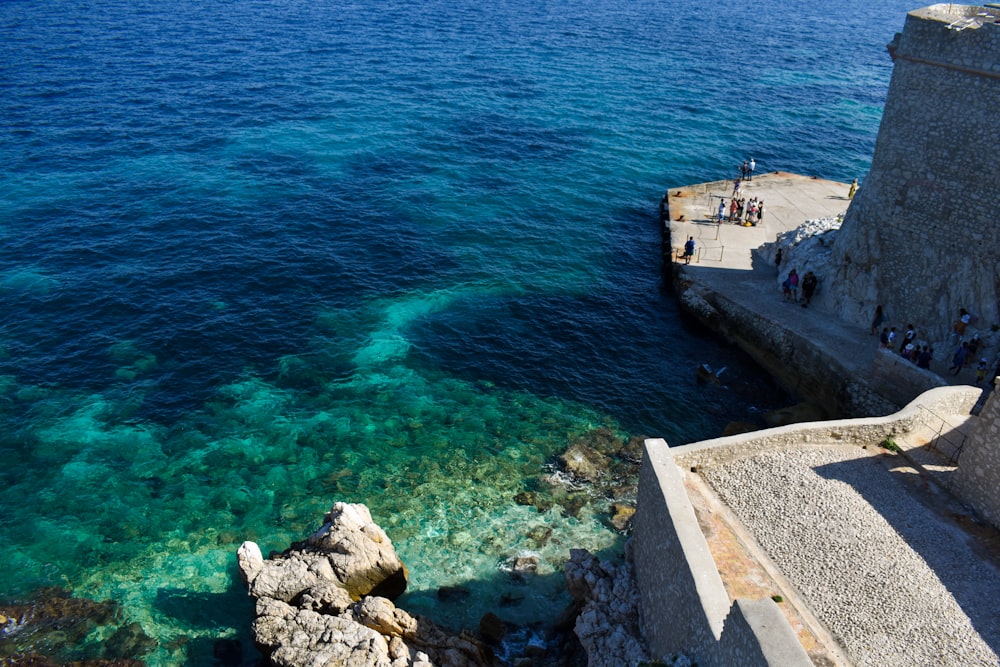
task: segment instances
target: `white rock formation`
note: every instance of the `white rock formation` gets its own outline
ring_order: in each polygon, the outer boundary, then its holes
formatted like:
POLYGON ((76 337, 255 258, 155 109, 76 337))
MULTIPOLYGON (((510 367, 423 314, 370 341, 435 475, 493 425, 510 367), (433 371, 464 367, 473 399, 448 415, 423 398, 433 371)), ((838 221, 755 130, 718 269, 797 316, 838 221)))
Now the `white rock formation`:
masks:
POLYGON ((585 550, 573 549, 565 568, 567 587, 574 600, 582 605, 575 627, 575 632, 589 656, 589 667, 631 667, 649 661, 639 627, 639 613, 640 599, 630 564, 615 565, 598 559, 585 550))
POLYGON ((255 542, 244 542, 236 552, 240 574, 256 604, 257 617, 252 626, 256 644, 272 664, 282 667, 313 667, 329 665, 348 665, 360 667, 481 667, 492 664, 492 653, 470 634, 449 635, 426 619, 417 618, 396 607, 388 597, 398 597, 406 588, 406 571, 386 533, 373 522, 365 505, 336 503, 325 517, 323 526, 305 541, 295 544, 282 554, 265 560, 255 542))

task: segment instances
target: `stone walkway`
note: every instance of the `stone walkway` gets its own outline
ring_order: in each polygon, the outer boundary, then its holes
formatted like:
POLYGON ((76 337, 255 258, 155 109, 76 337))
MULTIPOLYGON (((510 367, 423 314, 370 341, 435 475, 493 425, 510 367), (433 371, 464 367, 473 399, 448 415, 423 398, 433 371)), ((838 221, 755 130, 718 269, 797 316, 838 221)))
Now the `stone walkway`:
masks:
POLYGON ((753 537, 739 541, 743 554, 726 546, 717 535, 708 540, 714 557, 728 589, 753 596, 755 587, 770 596, 775 591, 786 598, 781 605, 815 664, 884 667, 908 667, 912 665, 995 666, 1000 645, 1000 571, 996 532, 977 528, 953 498, 934 489, 904 458, 879 449, 839 444, 813 445, 773 452, 698 470, 717 495, 715 516, 734 514, 737 527, 753 537), (764 581, 748 563, 765 563, 763 570, 780 573, 764 581))

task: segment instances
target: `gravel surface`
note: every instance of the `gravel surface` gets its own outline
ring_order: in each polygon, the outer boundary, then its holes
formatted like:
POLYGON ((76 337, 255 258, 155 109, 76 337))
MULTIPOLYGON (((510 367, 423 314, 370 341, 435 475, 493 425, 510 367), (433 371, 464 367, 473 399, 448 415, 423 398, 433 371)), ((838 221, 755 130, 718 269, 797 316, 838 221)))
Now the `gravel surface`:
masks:
POLYGON ((968 534, 915 498, 909 489, 877 459, 858 447, 831 445, 765 453, 746 460, 702 470, 702 474, 758 541, 857 665, 879 667, 927 665, 956 666, 1000 665, 1000 570, 974 553, 968 534))

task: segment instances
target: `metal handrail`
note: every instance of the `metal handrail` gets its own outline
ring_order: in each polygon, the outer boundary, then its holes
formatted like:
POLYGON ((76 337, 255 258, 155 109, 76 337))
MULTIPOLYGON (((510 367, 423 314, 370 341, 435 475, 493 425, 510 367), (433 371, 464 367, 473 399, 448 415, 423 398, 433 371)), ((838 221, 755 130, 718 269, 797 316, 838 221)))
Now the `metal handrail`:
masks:
POLYGON ((936 430, 935 434, 930 443, 929 448, 943 454, 944 453, 939 446, 940 441, 943 440, 951 446, 952 450, 948 457, 949 464, 957 464, 958 459, 967 437, 967 436, 955 427, 951 430, 956 430, 963 435, 957 444, 945 434, 944 430, 946 426, 951 427, 951 424, 943 417, 923 405, 920 405, 921 410, 925 411, 930 415, 936 418, 937 422, 936 427, 925 421, 924 425, 934 431, 936 430))

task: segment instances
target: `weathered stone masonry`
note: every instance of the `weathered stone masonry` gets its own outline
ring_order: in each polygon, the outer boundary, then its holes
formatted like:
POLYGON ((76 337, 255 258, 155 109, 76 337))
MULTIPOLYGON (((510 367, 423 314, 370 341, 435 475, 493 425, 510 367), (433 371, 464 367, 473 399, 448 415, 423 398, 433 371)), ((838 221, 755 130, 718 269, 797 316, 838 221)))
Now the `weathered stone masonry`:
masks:
POLYGON ((975 427, 963 447, 959 460, 959 465, 948 486, 958 496, 970 504, 981 517, 995 527, 1000 528, 1000 481, 1000 397, 995 389, 985 403, 975 427))
POLYGON ((888 46, 895 64, 870 172, 848 210, 833 252, 834 277, 828 281, 836 310, 844 319, 866 325, 876 304, 884 304, 897 322, 913 321, 937 339, 943 339, 961 307, 976 315, 980 328, 1000 323, 1000 226, 997 194, 1000 190, 1000 8, 938 4, 908 13, 903 32, 888 46))

